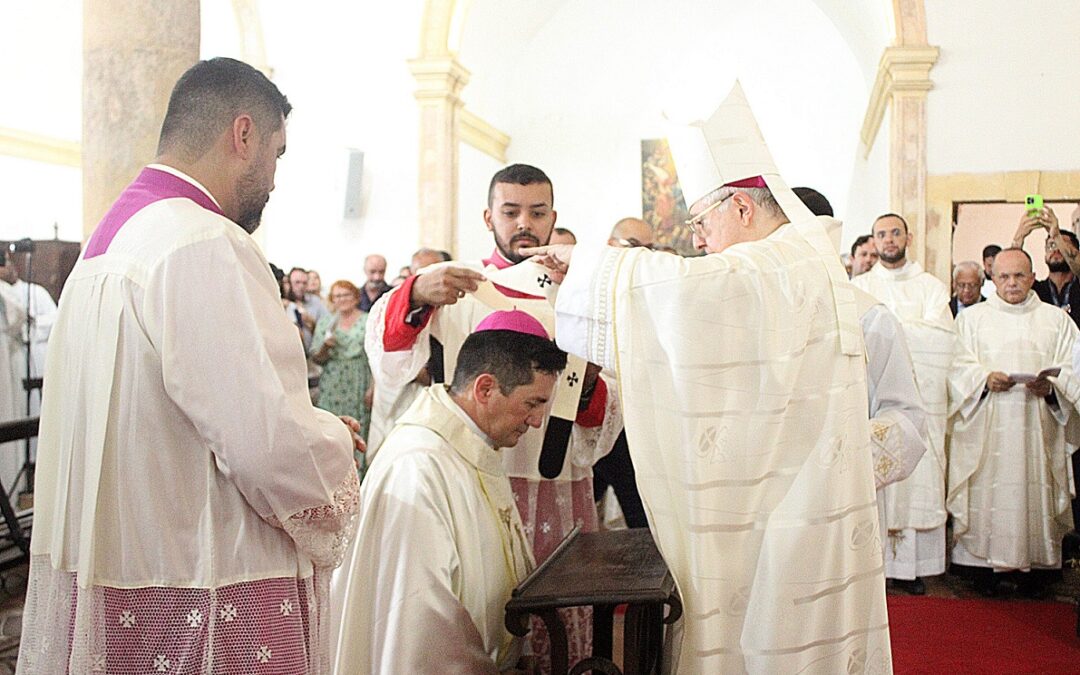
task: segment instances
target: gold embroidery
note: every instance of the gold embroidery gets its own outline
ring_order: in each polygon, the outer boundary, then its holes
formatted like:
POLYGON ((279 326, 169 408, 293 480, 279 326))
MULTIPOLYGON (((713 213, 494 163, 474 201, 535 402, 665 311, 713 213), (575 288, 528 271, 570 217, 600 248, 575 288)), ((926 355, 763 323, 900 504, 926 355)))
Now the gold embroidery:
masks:
POLYGON ((872 422, 872 434, 875 440, 876 440, 880 443, 884 443, 889 431, 890 426, 876 421, 872 422))

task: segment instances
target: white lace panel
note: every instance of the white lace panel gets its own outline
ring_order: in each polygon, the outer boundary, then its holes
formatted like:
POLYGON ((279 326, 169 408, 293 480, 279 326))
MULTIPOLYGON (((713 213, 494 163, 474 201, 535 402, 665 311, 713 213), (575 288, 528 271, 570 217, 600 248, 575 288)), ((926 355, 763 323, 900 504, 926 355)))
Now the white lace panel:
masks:
POLYGON ((324 627, 327 604, 323 572, 307 579, 285 578, 263 579, 214 588, 144 587, 140 588, 80 587, 75 574, 55 570, 46 554, 32 559, 17 672, 29 675, 61 673, 108 673, 114 675, 166 673, 194 674, 273 673, 278 674, 329 673, 328 643, 324 627))
POLYGON ((317 567, 333 569, 341 564, 348 545, 354 536, 358 522, 360 482, 355 472, 350 472, 349 476, 335 489, 332 504, 304 510, 293 515, 283 523, 283 527, 304 554, 308 556, 317 567))

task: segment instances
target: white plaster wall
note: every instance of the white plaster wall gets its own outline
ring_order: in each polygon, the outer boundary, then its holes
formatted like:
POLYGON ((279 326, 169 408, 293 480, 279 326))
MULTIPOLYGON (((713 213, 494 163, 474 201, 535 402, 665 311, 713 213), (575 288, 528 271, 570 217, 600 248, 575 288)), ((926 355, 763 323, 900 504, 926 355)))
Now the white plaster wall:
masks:
POLYGON ((461 62, 474 73, 464 96, 470 108, 512 136, 507 159, 535 164, 546 171, 554 182, 559 223, 583 237, 606 237, 611 225, 623 216, 640 214, 640 139, 663 135, 662 112, 691 111, 707 116, 727 92, 735 78, 739 76, 780 169, 792 185, 812 185, 827 195, 842 216, 847 206, 857 139, 868 91, 863 72, 835 26, 812 0, 766 0, 754 3, 705 3, 698 0, 675 0, 626 3, 615 0, 565 2, 539 26, 518 27, 512 18, 525 0, 475 0, 461 45, 461 62))
POLYGON ((843 217, 844 223, 841 246, 841 251, 849 251, 852 244, 857 237, 863 234, 869 234, 874 220, 879 216, 890 211, 889 200, 890 196, 889 177, 890 112, 886 111, 875 141, 868 156, 864 160, 861 148, 856 152, 848 203, 843 217))
POLYGON ((494 249, 493 235, 488 231, 483 220, 483 212, 487 205, 487 192, 492 175, 504 166, 495 159, 463 143, 459 149, 459 181, 457 257, 462 260, 477 260, 487 257, 494 249))
MULTIPOLYGON (((81 0, 39 0, 34 2, 0 4, 0 102, 0 126, 76 142, 81 136, 82 31, 81 0)), ((52 238, 54 222, 58 227, 60 239, 80 241, 82 236, 81 169, 0 155, 0 239, 33 238, 52 238)))
MULTIPOLYGON (((324 9, 305 3, 260 3, 268 63, 273 69, 273 79, 295 106, 287 128, 287 153, 279 164, 275 190, 264 216, 262 235, 267 257, 281 267, 299 266, 318 269, 326 285, 341 277, 361 282, 363 258, 370 253, 384 253, 393 269, 407 262, 417 242, 417 205, 418 118, 413 79, 405 62, 418 52, 421 0, 390 3, 332 2, 324 9), (363 205, 359 219, 343 218, 348 149, 364 151, 363 205)), ((203 43, 204 56, 212 45, 203 43)))
POLYGON ((928 171, 932 174, 1013 170, 1075 170, 1080 168, 1080 48, 1080 5, 1074 0, 1036 0, 1026 3, 1003 0, 966 1, 926 0, 928 42, 941 48, 940 60, 930 73, 935 86, 928 96, 928 171))

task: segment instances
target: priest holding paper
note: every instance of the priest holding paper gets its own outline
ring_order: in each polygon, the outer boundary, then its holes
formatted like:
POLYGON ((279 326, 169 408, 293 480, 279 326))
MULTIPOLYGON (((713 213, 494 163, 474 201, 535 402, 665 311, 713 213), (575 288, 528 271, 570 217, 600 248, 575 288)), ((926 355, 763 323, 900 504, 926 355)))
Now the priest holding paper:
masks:
POLYGON ((567 273, 556 303, 559 346, 615 370, 624 402, 627 438, 653 535, 678 585, 686 611, 673 655, 679 673, 890 672, 891 662, 868 422, 863 342, 852 288, 822 226, 781 180, 739 85, 709 119, 668 135, 690 211, 696 245, 709 255, 686 259, 641 248, 554 247, 534 251, 552 271, 567 273))
POLYGON ((1071 528, 1068 463, 1070 447, 1066 445, 1066 424, 1076 420, 1076 404, 1080 397, 1080 384, 1072 370, 1072 352, 1078 331, 1066 312, 1042 302, 1031 289, 1034 281, 1030 257, 1022 249, 1012 248, 1000 252, 992 265, 997 294, 957 316, 959 339, 974 360, 956 359, 950 379, 958 415, 954 420, 950 457, 948 508, 953 518, 954 544, 951 561, 985 570, 976 577, 977 589, 991 596, 997 584, 994 572, 1031 571, 1020 579, 1020 591, 1038 595, 1048 579, 1037 571, 1060 568, 1062 536, 1071 528))

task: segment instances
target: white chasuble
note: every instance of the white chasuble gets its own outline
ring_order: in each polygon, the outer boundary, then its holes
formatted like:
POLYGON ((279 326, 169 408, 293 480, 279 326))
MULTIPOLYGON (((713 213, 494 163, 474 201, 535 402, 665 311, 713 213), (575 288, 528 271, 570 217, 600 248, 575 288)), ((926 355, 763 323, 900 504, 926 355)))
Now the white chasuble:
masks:
POLYGON ((890 672, 891 662, 871 454, 865 367, 862 353, 842 354, 832 288, 817 254, 794 225, 784 225, 762 241, 738 244, 720 253, 689 259, 646 250, 578 246, 556 303, 559 346, 617 372, 629 447, 652 534, 679 587, 685 609, 681 643, 674 653, 679 673, 890 672))
POLYGON ((1072 368, 1072 352, 1078 331, 1068 315, 1056 307, 1041 302, 1033 291, 1021 304, 1011 305, 996 295, 966 310, 956 319, 961 342, 974 358, 975 364, 958 359, 954 372, 959 412, 954 419, 951 442, 948 508, 953 517, 955 543, 953 562, 1005 570, 1060 567, 1062 537, 1072 526, 1066 424, 1076 424, 1076 405, 1080 397, 1080 384, 1072 368), (989 372, 1034 375, 1047 368, 1061 368, 1060 374, 1052 378, 1054 401, 1034 396, 1021 383, 1004 392, 983 392, 989 372))
POLYGON ((377 458, 372 462, 362 486, 360 524, 348 574, 336 670, 341 675, 376 673, 492 673, 514 666, 520 655, 520 643, 504 628, 504 609, 513 589, 532 569, 532 558, 508 481, 498 451, 450 397, 443 385, 435 385, 423 391, 387 438, 377 458))
POLYGON ((946 519, 944 502, 946 469, 945 438, 948 404, 947 378, 956 344, 954 324, 948 306, 949 297, 944 284, 924 271, 918 263, 911 262, 894 271, 879 264, 852 280, 855 285, 880 301, 896 316, 902 326, 914 366, 916 381, 926 411, 929 448, 908 478, 885 487, 881 492, 885 521, 890 532, 906 530, 933 530, 944 526, 946 519))
POLYGON ((21 673, 327 673, 330 666, 327 595, 330 569, 339 564, 355 525, 359 488, 349 432, 337 417, 310 405, 304 356, 294 328, 281 310, 279 289, 255 240, 221 213, 210 194, 188 177, 166 166, 151 165, 127 188, 94 233, 68 279, 48 347, 36 476, 34 537, 19 664, 21 673))

